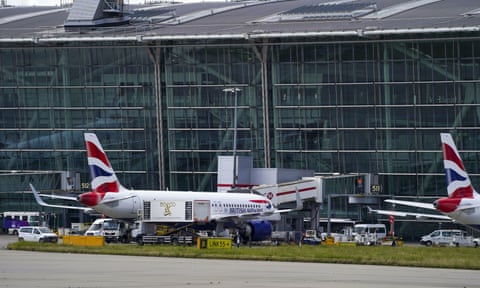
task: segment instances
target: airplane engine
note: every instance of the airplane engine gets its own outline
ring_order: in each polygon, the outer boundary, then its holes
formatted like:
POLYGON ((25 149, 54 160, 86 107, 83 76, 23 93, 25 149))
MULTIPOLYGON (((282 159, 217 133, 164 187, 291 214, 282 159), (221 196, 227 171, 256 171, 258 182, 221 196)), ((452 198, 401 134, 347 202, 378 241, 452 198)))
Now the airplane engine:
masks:
POLYGON ((253 241, 261 241, 266 240, 270 238, 272 233, 272 226, 270 222, 263 220, 253 220, 249 222, 248 222, 245 227, 245 238, 250 240, 253 241))
POLYGON ((79 195, 77 200, 81 203, 89 207, 95 206, 96 205, 100 202, 101 198, 101 197, 100 193, 92 191, 90 192, 83 193, 79 195))

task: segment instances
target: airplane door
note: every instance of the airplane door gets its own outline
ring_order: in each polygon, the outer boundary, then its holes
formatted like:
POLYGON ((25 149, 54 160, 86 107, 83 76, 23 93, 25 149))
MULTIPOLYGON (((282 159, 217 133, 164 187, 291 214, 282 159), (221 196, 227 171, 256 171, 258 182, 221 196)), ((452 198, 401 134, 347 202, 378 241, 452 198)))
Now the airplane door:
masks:
POLYGON ((132 198, 132 208, 131 213, 137 215, 141 209, 142 203, 141 199, 137 196, 136 196, 132 198))
POLYGON ((210 201, 208 200, 195 200, 193 204, 193 216, 194 222, 202 222, 204 223, 209 221, 210 217, 210 201))

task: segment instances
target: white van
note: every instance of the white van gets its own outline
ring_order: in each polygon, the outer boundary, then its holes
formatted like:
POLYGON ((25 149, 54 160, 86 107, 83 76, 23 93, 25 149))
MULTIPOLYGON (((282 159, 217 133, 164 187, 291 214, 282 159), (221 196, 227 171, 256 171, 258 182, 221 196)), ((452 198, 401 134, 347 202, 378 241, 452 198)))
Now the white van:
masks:
POLYGON ((352 235, 355 241, 359 245, 380 245, 381 243, 387 235, 386 225, 382 224, 356 224, 353 231, 352 235))
POLYGON ((420 241, 421 245, 430 246, 434 245, 437 246, 473 246, 474 244, 472 237, 468 235, 466 231, 454 229, 442 229, 440 230, 436 230, 427 235, 423 236, 420 241))
POLYGON ((109 218, 102 218, 94 221, 85 233, 86 236, 104 236, 107 243, 112 242, 126 242, 128 238, 127 228, 124 222, 109 218))
POLYGON ((18 231, 18 239, 19 241, 42 242, 48 242, 57 243, 59 237, 48 228, 47 227, 29 226, 23 226, 25 227, 21 227, 18 231))

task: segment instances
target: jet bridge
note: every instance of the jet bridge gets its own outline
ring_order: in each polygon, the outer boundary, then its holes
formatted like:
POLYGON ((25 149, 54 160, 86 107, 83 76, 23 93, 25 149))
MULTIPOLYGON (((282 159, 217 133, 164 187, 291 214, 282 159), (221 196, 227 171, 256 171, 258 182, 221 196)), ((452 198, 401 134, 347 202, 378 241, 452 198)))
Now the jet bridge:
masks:
POLYGON ((305 177, 300 180, 270 185, 265 185, 255 186, 252 188, 269 199, 277 206, 283 204, 296 201, 296 194, 298 190, 298 192, 302 201, 313 201, 317 203, 322 203, 322 183, 323 179, 320 177, 305 177))

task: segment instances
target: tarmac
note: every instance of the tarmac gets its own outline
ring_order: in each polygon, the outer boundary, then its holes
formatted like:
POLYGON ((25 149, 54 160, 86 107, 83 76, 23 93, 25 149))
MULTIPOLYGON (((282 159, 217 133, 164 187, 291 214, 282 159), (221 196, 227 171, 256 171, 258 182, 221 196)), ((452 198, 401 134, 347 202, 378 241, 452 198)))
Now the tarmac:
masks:
POLYGON ((126 287, 222 287, 235 288, 246 287, 299 288, 303 287, 356 288, 382 288, 386 287, 397 288, 414 287, 418 288, 433 287, 480 287, 480 272, 473 270, 439 269, 382 266, 306 263, 195 259, 84 254, 52 253, 6 250, 6 245, 11 241, 16 241, 16 237, 0 235, 0 287, 69 287, 73 288, 126 287))

